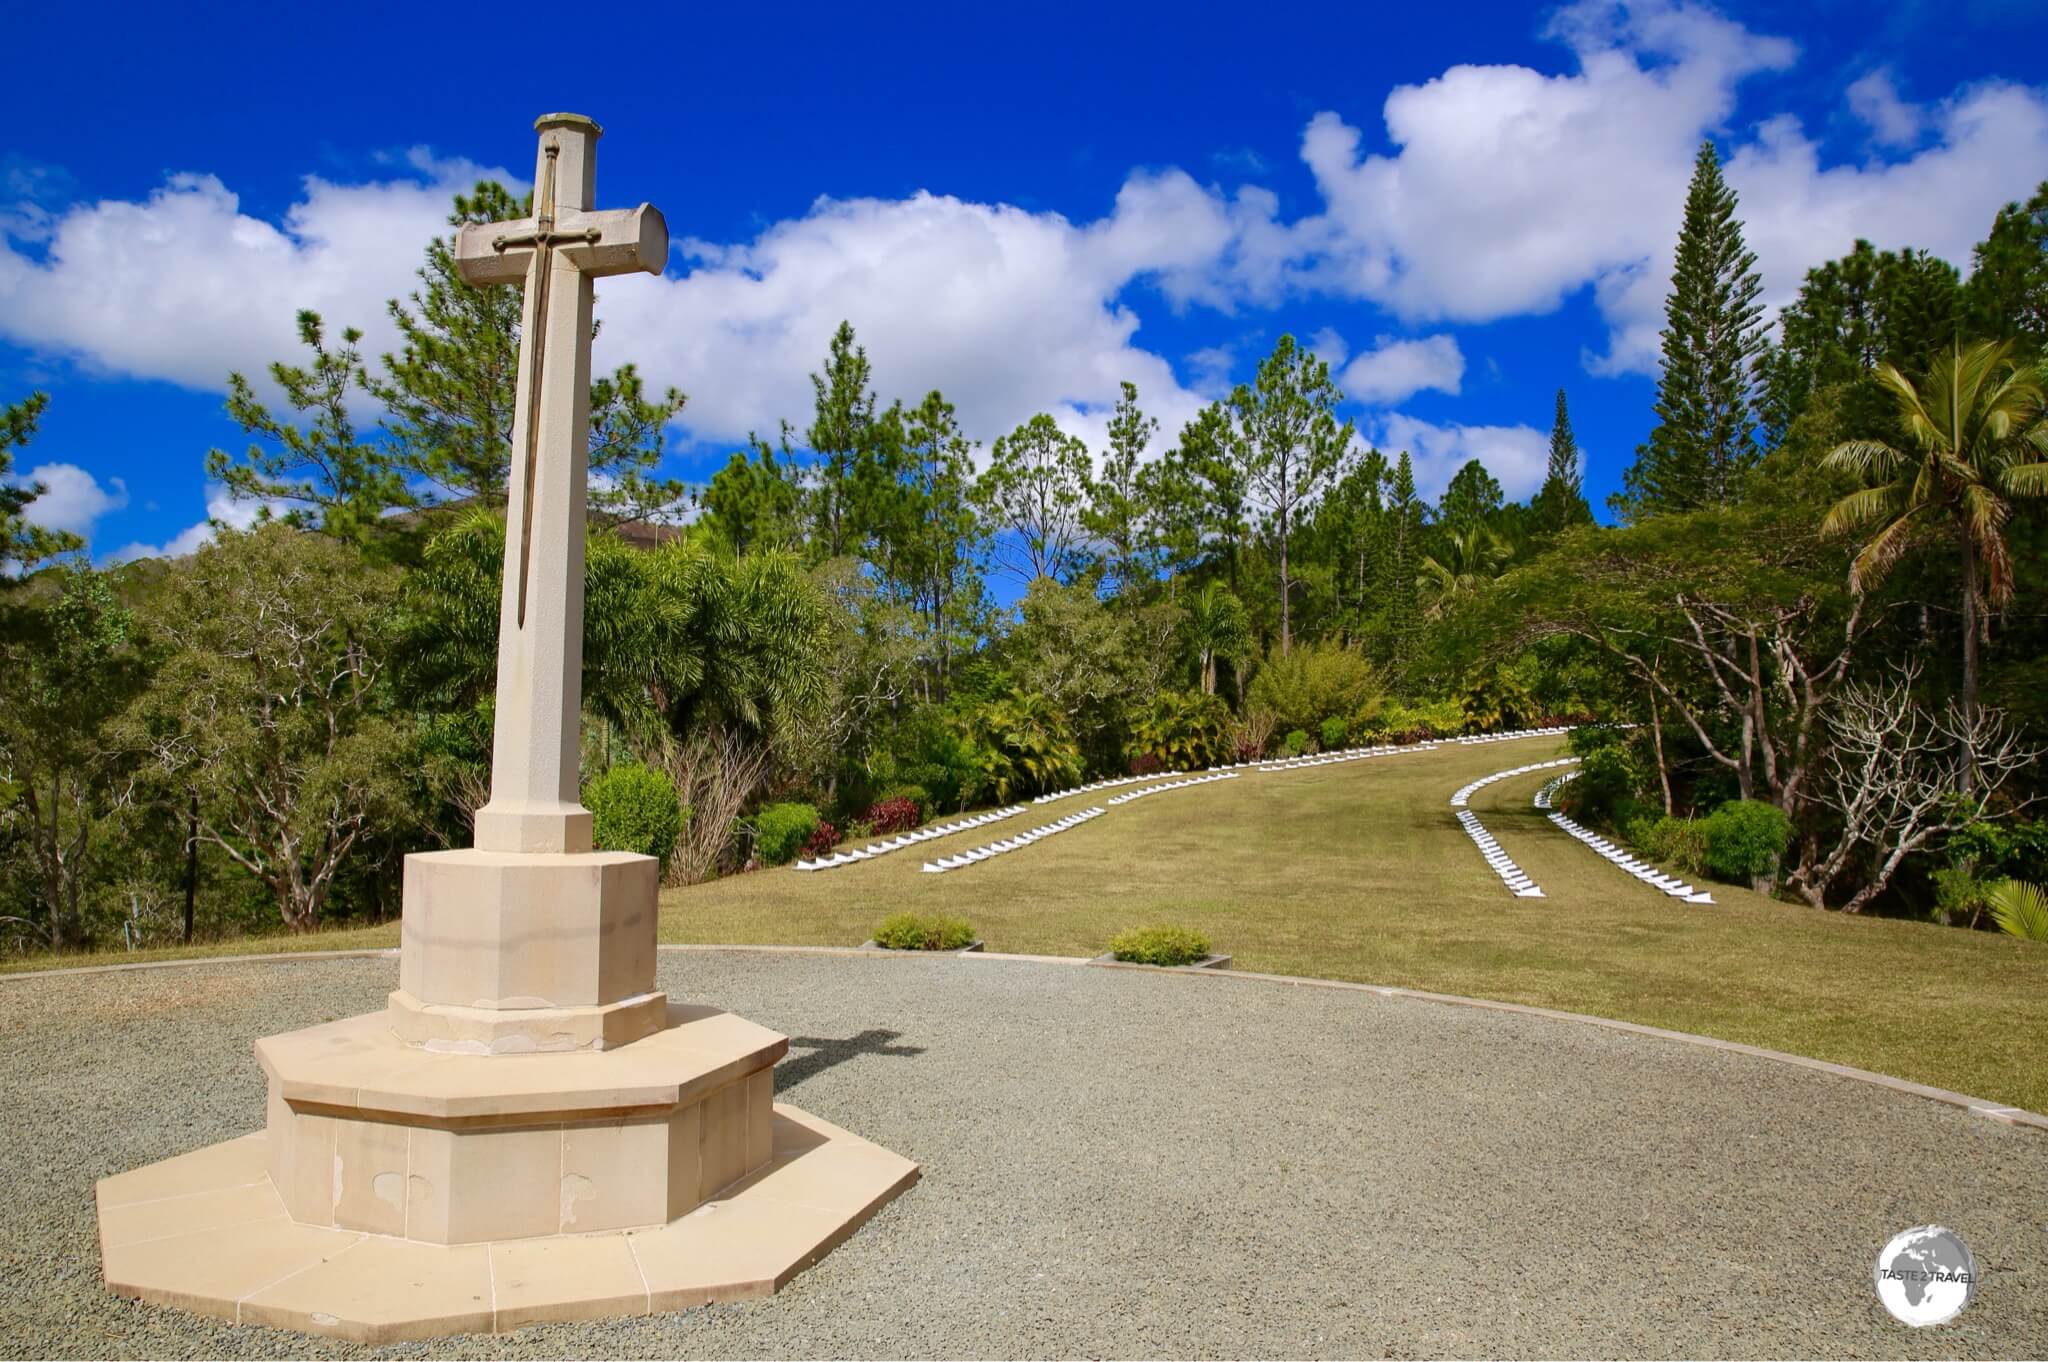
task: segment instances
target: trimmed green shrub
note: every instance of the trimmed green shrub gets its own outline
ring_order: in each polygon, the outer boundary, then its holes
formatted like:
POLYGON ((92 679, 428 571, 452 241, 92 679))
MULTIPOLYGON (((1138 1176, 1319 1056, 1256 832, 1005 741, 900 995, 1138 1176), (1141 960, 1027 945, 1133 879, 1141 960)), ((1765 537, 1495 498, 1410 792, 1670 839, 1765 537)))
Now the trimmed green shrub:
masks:
POLYGON ((1716 874, 1732 880, 1747 879, 1760 890, 1766 890, 1774 879, 1780 859, 1789 844, 1793 832, 1789 818, 1774 805, 1752 800, 1733 800, 1722 805, 1704 821, 1706 865, 1716 874))
POLYGON ((1310 738, 1305 730, 1296 729, 1286 734, 1280 745, 1280 753, 1287 757, 1298 757, 1303 755, 1309 750, 1310 738))
POLYGON ((1319 732, 1322 747, 1326 750, 1334 750, 1342 748, 1349 742, 1351 725, 1348 719, 1336 715, 1322 720, 1319 732))
POLYGON ((1164 924, 1125 930, 1111 939, 1110 952, 1118 961, 1165 966, 1179 966, 1195 963, 1211 953, 1211 940, 1206 934, 1193 929, 1164 924))
POLYGON ((1624 836, 1650 859, 1671 865, 1688 876, 1700 875, 1706 867, 1706 841, 1704 823, 1700 820, 1667 816, 1634 818, 1624 825, 1624 836))
POLYGON ((664 774, 633 762, 615 765, 585 785, 581 799, 593 816, 593 842, 599 850, 630 852, 655 857, 665 870, 685 820, 674 783, 664 774))
POLYGON ((874 930, 873 939, 878 946, 893 950, 957 951, 972 943, 974 937, 970 923, 964 918, 956 916, 926 915, 905 911, 886 917, 874 930))
POLYGON ((785 864, 795 857, 819 826, 821 817, 815 806, 799 803, 777 803, 764 806, 755 816, 756 852, 763 864, 785 864))

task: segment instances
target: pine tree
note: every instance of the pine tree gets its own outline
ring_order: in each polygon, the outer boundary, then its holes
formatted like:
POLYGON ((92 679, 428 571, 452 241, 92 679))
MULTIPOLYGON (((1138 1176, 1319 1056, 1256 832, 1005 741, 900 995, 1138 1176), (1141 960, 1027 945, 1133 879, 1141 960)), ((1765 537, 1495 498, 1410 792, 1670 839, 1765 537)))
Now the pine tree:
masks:
POLYGON ((2014 339, 2027 355, 2037 355, 2048 348, 2048 181, 2044 181, 2025 205, 2010 202, 1998 213, 1987 239, 1973 248, 1973 273, 1962 291, 1965 329, 1969 339, 2014 339))
POLYGON ((1160 424, 1137 407, 1137 386, 1127 381, 1121 383, 1122 393, 1108 424, 1109 447, 1102 458, 1099 475, 1091 477, 1088 484, 1089 505, 1082 514, 1084 528, 1103 542, 1100 562, 1119 593, 1129 595, 1156 577, 1156 566, 1144 560, 1146 545, 1142 544, 1143 498, 1139 483, 1140 458, 1160 424))
POLYGON ((1759 457, 1752 400, 1755 371, 1767 348, 1755 255, 1745 247, 1735 194, 1726 184, 1712 142, 1701 145, 1688 193, 1662 341, 1662 372, 1655 409, 1659 422, 1628 472, 1616 507, 1632 519, 1659 513, 1730 504, 1736 497, 1741 476, 1759 457))
POLYGON ((871 387, 871 365, 849 322, 842 320, 831 341, 823 372, 810 375, 814 391, 814 419, 803 439, 819 460, 812 495, 813 547, 825 557, 834 557, 855 552, 862 548, 857 484, 866 474, 880 434, 876 396, 871 387))
MULTIPOLYGON (((363 385, 386 407, 385 426, 392 460, 409 477, 427 485, 433 495, 501 506, 508 498, 523 300, 520 289, 470 286, 459 276, 451 236, 430 241, 419 275, 422 287, 405 300, 391 300, 387 307, 403 341, 399 353, 383 355, 383 376, 362 374, 363 385)), ((635 367, 629 364, 591 383, 588 459, 591 507, 620 519, 640 518, 674 503, 684 492, 681 483, 649 476, 663 455, 663 427, 682 410, 686 398, 671 388, 659 399, 649 399, 635 367)), ((486 180, 471 195, 456 195, 450 227, 523 217, 531 203, 486 180)))
POLYGON ((1592 523, 1593 516, 1582 491, 1581 457, 1570 421, 1565 390, 1559 388, 1556 398, 1546 477, 1534 500, 1535 528, 1538 533, 1556 533, 1575 525, 1592 523))
POLYGON ((23 513, 46 489, 41 483, 15 481, 12 476, 13 450, 25 447, 36 433, 40 418, 48 403, 48 394, 33 391, 23 402, 0 407, 0 591, 18 582, 16 571, 28 568, 48 557, 81 548, 84 541, 66 532, 53 532, 28 522, 23 513))
POLYGON ((1490 521, 1504 504, 1503 488, 1485 468, 1482 461, 1476 458, 1467 461, 1452 477, 1438 506, 1437 523, 1454 532, 1461 532, 1490 521))
POLYGON ((247 433, 259 437, 239 462, 221 448, 206 455, 207 475, 225 485, 234 498, 258 501, 266 518, 273 503, 284 503, 281 519, 361 546, 383 537, 387 512, 417 504, 389 448, 360 439, 351 410, 351 394, 363 381, 358 329, 344 328, 339 349, 327 346, 322 318, 311 310, 300 310, 296 319, 300 339, 313 353, 310 368, 274 362, 268 371, 291 408, 310 417, 304 428, 274 415, 242 373, 230 373, 227 411, 247 433))

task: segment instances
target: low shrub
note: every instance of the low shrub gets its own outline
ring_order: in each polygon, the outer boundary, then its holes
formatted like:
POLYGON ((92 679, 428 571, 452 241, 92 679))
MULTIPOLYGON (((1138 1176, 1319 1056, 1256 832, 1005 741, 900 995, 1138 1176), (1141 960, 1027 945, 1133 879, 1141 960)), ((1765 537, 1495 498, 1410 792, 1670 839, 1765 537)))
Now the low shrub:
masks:
POLYGON ((816 859, 830 852, 842 839, 842 832, 833 822, 821 818, 814 829, 803 843, 799 853, 804 859, 816 859))
POLYGON ((906 798, 898 797, 881 800, 868 808, 862 821, 870 827, 872 835, 889 835, 914 829, 922 820, 916 803, 906 798))
POLYGON ((820 815, 815 807, 801 803, 776 803, 762 807, 755 816, 756 851, 761 861, 767 864, 783 864, 793 859, 821 827, 820 815))
POLYGON ((905 911, 886 917, 874 930, 873 938, 877 945, 890 950, 954 951, 964 948, 974 940, 971 924, 959 916, 926 915, 905 911))
POLYGON ((920 823, 930 818, 936 811, 932 796, 923 786, 916 784, 903 784, 889 787, 882 792, 878 804, 896 800, 907 800, 914 806, 920 823))
POLYGON ((1205 958, 1211 951, 1211 938, 1197 930, 1165 924, 1125 930, 1111 939, 1110 952, 1118 961, 1164 966, 1178 966, 1190 964, 1205 958))
POLYGON ((630 852, 657 858, 664 871, 683 827, 684 818, 675 786, 667 775, 635 763, 621 763, 588 782, 582 793, 583 802, 593 815, 593 842, 599 850, 630 852))
POLYGON ((1704 824, 1701 820, 1668 816, 1639 816, 1624 824, 1624 836, 1650 859, 1670 865, 1689 876, 1700 875, 1706 868, 1706 841, 1704 824))
POLYGON ((1319 732, 1322 747, 1326 750, 1335 750, 1344 747, 1350 740, 1350 720, 1337 716, 1331 716, 1322 721, 1319 732))
POLYGON ((1280 745, 1281 755, 1288 757, 1298 757, 1303 755, 1310 749, 1310 738, 1305 730, 1295 729, 1286 734, 1280 745))
POLYGON ((1705 863, 1717 875, 1736 881, 1746 879, 1761 892, 1767 892, 1774 880, 1779 862, 1793 835, 1790 820, 1777 806, 1753 800, 1733 800, 1723 804, 1704 821, 1705 863))
POLYGON ((1932 917, 1944 926, 1964 922, 1973 925, 1981 914, 1990 904, 1990 894, 1995 882, 1979 877, 1971 866, 1956 866, 1933 871, 1932 876, 1936 898, 1932 917))
POLYGON ((1143 777, 1155 775, 1165 768, 1158 757, 1149 752, 1141 752, 1131 758, 1128 765, 1128 773, 1133 776, 1143 777))
POLYGON ((1564 799, 1574 816, 1590 822, 1603 822, 1623 815, 1623 805, 1642 782, 1643 772, 1630 751, 1622 746, 1604 746, 1585 753, 1578 768, 1579 776, 1564 787, 1564 799))

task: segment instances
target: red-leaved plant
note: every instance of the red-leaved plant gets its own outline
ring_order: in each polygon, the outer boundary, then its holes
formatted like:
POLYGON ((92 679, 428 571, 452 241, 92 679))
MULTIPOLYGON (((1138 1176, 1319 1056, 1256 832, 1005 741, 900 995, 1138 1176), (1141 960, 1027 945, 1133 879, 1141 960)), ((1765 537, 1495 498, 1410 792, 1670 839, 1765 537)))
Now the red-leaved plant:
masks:
POLYGON ((870 824, 874 835, 887 835, 909 831, 917 826, 920 820, 916 803, 909 798, 897 797, 876 802, 866 812, 864 820, 870 824))

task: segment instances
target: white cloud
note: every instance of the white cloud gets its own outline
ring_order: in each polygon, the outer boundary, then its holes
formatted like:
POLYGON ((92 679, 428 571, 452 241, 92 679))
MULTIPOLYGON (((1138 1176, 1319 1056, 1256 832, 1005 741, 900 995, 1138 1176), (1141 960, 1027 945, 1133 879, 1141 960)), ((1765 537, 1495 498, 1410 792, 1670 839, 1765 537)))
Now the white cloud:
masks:
POLYGON ((207 518, 189 526, 162 544, 156 545, 138 541, 130 543, 103 556, 101 566, 110 566, 143 558, 177 558, 192 554, 215 538, 221 525, 243 531, 257 523, 266 507, 273 516, 283 514, 289 505, 283 501, 237 500, 220 484, 209 484, 206 504, 207 518))
POLYGON ((1370 426, 1374 444, 1394 460, 1403 449, 1409 452, 1419 494, 1431 501, 1439 497, 1456 471, 1471 459, 1478 458, 1501 485, 1508 500, 1523 500, 1540 488, 1548 463, 1548 434, 1527 426, 1436 425, 1397 412, 1388 414, 1370 426))
POLYGON ((1416 339, 1399 339, 1388 336, 1376 337, 1374 349, 1358 355, 1342 372, 1339 385, 1353 400, 1380 405, 1397 403, 1419 391, 1433 389, 1452 394, 1459 393, 1466 362, 1455 338, 1447 333, 1416 339))
POLYGON ((1850 109, 1870 130, 1875 141, 1884 146, 1905 147, 1917 141, 1925 121, 1924 110, 1903 100, 1898 93, 1891 72, 1881 67, 1865 75, 1847 87, 1846 93, 1850 109))
MULTIPOLYGON (((1455 66, 1425 84, 1395 88, 1381 110, 1392 154, 1368 153, 1362 132, 1334 112, 1319 113, 1306 127, 1301 151, 1326 199, 1325 227, 1306 220, 1289 228, 1291 249, 1321 252, 1283 265, 1281 274, 1382 304, 1406 319, 1479 321, 1546 311, 1589 283, 1610 330, 1607 352, 1587 360, 1596 372, 1653 372, 1672 255, 1692 161, 1702 138, 1718 136, 1771 306, 1790 301, 1808 268, 1848 251, 1860 235, 1885 248, 1919 244, 1963 265, 2000 205, 2048 173, 2048 99, 2030 88, 1993 84, 1964 89, 1929 115, 1933 141, 1905 160, 1825 167, 1798 120, 1782 115, 1730 136, 1726 127, 1743 80, 1789 67, 1797 53, 1785 39, 1756 34, 1699 6, 1662 0, 1623 3, 1589 0, 1560 12, 1549 30, 1574 52, 1576 72, 1551 76, 1523 66, 1455 66)), ((1912 112, 1885 83, 1850 93, 1849 104, 1884 136, 1902 134, 1912 112)))
POLYGON ((23 514, 31 524, 88 537, 95 522, 103 515, 128 505, 128 491, 122 478, 110 478, 104 488, 89 471, 69 463, 49 463, 32 468, 26 475, 13 480, 17 485, 42 484, 45 491, 26 506, 23 514))
POLYGON ((985 444, 1043 410, 1095 444, 1123 380, 1137 384, 1142 407, 1161 421, 1162 446, 1202 405, 1164 359, 1134 343, 1140 320, 1117 296, 1137 278, 1191 278, 1229 235, 1218 201, 1178 172, 1128 180, 1109 216, 1081 226, 1055 215, 925 193, 901 200, 819 200, 804 217, 777 223, 745 244, 681 243, 694 267, 683 277, 620 279, 601 288, 599 365, 633 358, 655 382, 676 384, 692 395, 682 423, 699 439, 732 440, 810 411, 809 373, 819 368, 835 327, 848 319, 871 357, 876 391, 912 402, 936 387, 956 406, 967 433, 985 444))
POLYGON ((322 313, 332 333, 352 324, 366 332, 365 352, 374 356, 393 344, 384 301, 411 292, 427 240, 445 230, 452 195, 484 175, 510 177, 466 161, 418 161, 432 176, 344 186, 311 176, 280 226, 243 213, 237 196, 213 174, 177 173, 143 202, 111 200, 78 204, 49 218, 39 254, 31 256, 0 238, 0 336, 31 349, 68 355, 96 370, 159 379, 198 389, 221 389, 230 370, 241 370, 262 384, 267 364, 299 354, 293 315, 303 307, 322 313))

